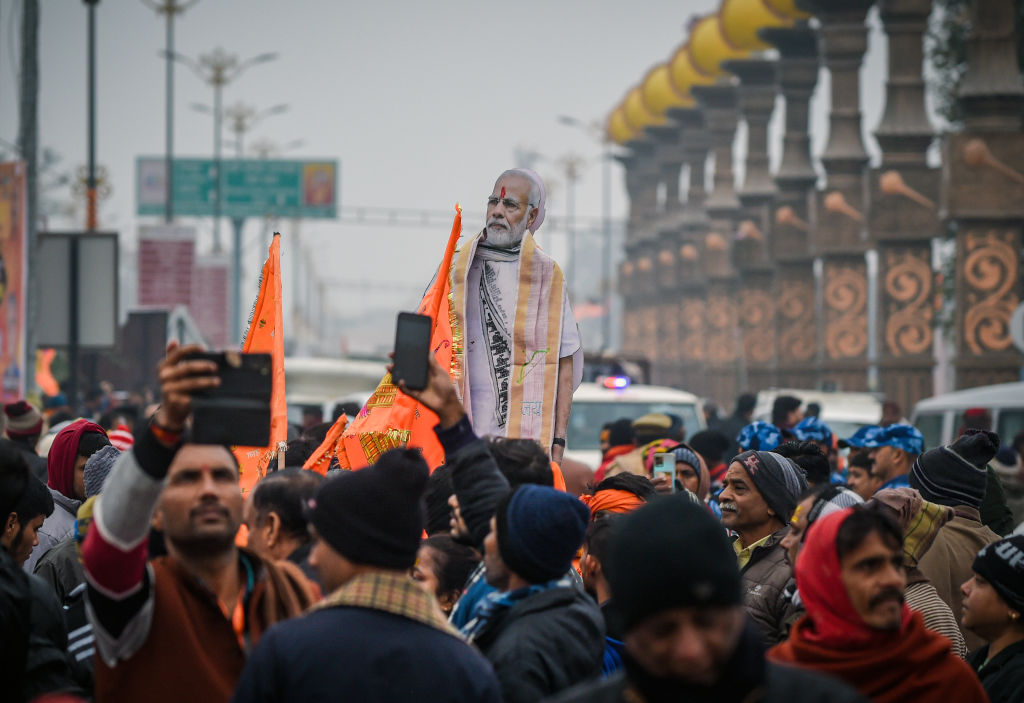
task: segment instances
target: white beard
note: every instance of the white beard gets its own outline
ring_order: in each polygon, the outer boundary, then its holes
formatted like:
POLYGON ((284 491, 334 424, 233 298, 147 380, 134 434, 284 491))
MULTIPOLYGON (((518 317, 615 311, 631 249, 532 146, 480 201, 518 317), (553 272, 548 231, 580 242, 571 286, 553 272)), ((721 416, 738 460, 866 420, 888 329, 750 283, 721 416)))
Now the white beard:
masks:
POLYGON ((486 241, 489 246, 501 249, 511 249, 519 246, 524 236, 527 229, 527 219, 525 216, 518 224, 510 229, 504 228, 500 226, 495 226, 495 222, 503 222, 507 227, 508 223, 507 220, 498 221, 494 220, 489 221, 485 229, 486 237, 486 241))

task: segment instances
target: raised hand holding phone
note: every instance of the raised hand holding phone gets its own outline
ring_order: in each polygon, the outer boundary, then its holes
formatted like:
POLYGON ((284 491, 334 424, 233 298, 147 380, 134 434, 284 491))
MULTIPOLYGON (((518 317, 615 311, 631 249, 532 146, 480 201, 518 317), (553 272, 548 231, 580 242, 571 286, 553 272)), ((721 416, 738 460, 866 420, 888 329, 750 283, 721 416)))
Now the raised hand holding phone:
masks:
POLYGON ((399 376, 395 364, 388 365, 388 370, 392 375, 392 379, 402 392, 408 395, 438 415, 441 425, 446 428, 453 426, 459 422, 465 414, 465 410, 459 398, 455 387, 448 373, 436 360, 433 354, 428 354, 427 377, 425 388, 418 390, 410 388, 403 377, 399 376))

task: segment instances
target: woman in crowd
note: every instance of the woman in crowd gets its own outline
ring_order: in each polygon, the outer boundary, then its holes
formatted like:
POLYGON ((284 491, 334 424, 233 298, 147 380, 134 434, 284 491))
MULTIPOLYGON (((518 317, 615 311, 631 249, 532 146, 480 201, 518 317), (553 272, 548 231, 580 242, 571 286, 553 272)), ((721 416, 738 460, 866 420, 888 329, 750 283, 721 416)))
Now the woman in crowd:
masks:
POLYGON ((422 542, 419 548, 416 562, 411 571, 412 578, 419 583, 424 590, 435 595, 445 615, 449 615, 462 594, 464 586, 471 572, 479 563, 480 557, 471 547, 455 542, 451 537, 444 535, 435 535, 422 542))

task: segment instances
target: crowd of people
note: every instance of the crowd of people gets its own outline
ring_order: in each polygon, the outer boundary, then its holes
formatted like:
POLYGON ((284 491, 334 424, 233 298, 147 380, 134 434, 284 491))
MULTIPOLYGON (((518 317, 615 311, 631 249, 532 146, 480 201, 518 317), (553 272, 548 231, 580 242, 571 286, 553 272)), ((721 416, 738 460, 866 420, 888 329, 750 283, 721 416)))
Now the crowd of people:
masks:
POLYGON ((4 407, 7 439, 0 440, 0 609, 4 700, 379 701, 1024 701, 1024 535, 1018 535, 993 465, 1006 452, 983 410, 969 411, 959 437, 948 446, 926 448, 921 433, 904 421, 866 427, 842 439, 796 398, 780 397, 770 422, 754 420, 752 396, 742 396, 733 415, 689 436, 680 418, 657 413, 601 427, 604 461, 583 480, 567 480, 578 467, 561 468, 535 439, 478 436, 447 373, 433 360, 425 390, 400 389, 439 416, 434 432, 447 460, 433 472, 416 449, 393 449, 365 470, 319 473, 300 468, 317 446, 316 437, 295 438, 279 466, 243 497, 235 457, 227 447, 189 442, 191 395, 218 382, 212 362, 185 358, 190 350, 172 348, 160 366, 161 398, 152 415, 128 420, 116 414, 51 423, 25 400, 4 407), (666 458, 676 471, 671 477, 654 471, 666 458))

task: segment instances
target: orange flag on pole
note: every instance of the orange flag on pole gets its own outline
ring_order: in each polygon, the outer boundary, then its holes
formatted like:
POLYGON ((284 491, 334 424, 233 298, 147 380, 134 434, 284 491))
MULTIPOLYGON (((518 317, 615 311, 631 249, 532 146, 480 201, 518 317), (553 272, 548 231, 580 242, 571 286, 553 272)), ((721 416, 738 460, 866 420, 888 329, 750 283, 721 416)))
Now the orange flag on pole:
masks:
MULTIPOLYGON (((390 374, 386 374, 355 419, 346 428, 344 415, 331 429, 326 439, 303 467, 325 472, 335 456, 342 469, 360 469, 376 462, 381 454, 392 448, 405 446, 420 448, 431 470, 444 463, 444 452, 432 429, 439 422, 436 414, 401 392, 393 382, 390 374)), ((431 346, 435 358, 443 368, 452 369, 454 343, 448 305, 451 277, 451 264, 462 226, 461 207, 456 204, 456 214, 441 264, 434 282, 422 299, 418 312, 433 319, 431 346)))
POLYGON ((280 443, 286 442, 288 429, 285 380, 280 251, 280 233, 275 233, 262 271, 258 295, 255 303, 242 349, 242 353, 269 353, 272 357, 272 379, 270 445, 266 447, 235 447, 234 452, 240 467, 240 485, 244 494, 248 493, 259 479, 265 474, 267 466, 278 450, 280 443))

